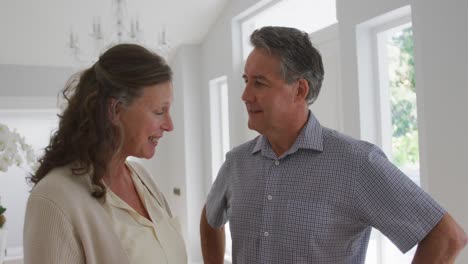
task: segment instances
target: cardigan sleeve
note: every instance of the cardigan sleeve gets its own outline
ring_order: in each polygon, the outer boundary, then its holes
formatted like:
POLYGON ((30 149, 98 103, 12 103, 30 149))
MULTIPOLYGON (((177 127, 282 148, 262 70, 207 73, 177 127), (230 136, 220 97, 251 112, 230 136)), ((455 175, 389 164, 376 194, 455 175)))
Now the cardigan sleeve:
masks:
POLYGON ((41 195, 31 194, 28 200, 24 228, 24 264, 40 263, 55 264, 85 264, 85 259, 81 245, 74 231, 72 224, 60 208, 50 199, 41 195))

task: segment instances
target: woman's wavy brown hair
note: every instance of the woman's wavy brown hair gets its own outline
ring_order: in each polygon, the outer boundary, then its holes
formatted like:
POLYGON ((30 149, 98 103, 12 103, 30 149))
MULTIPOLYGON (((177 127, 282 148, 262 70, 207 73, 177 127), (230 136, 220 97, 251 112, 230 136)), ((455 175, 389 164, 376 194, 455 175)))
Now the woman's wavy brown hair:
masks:
POLYGON ((141 95, 144 87, 166 82, 172 80, 172 71, 163 58, 138 45, 132 44, 119 44, 106 51, 92 67, 71 77, 62 93, 69 105, 59 117, 60 119, 58 129, 51 138, 49 144, 45 149, 45 153, 39 160, 39 167, 35 174, 28 179, 35 185, 49 173, 54 168, 72 164, 72 175, 84 175, 89 173, 93 187, 91 192, 94 197, 99 198, 103 196, 106 191, 101 179, 107 171, 109 162, 118 150, 122 143, 124 135, 119 132, 119 128, 112 124, 109 117, 109 103, 111 98, 115 98, 119 102, 126 106, 130 105, 133 101, 141 95))

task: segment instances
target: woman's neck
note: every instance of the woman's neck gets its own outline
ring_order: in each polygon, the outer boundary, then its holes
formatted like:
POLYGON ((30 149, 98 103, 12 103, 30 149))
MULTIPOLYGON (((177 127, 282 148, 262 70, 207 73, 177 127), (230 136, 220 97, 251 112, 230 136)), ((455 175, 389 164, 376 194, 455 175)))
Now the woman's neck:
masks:
POLYGON ((105 184, 113 190, 116 188, 120 189, 124 186, 128 186, 132 182, 131 177, 131 173, 125 162, 127 158, 113 158, 109 164, 106 172, 103 178, 105 184))

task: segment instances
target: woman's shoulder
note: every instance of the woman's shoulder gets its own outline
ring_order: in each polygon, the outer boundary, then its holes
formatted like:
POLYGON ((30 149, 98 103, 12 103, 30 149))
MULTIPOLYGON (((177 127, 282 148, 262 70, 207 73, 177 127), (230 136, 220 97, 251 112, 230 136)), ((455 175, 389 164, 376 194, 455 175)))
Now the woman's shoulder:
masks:
POLYGON ((66 166, 54 168, 40 181, 32 188, 29 199, 33 199, 36 197, 40 197, 58 204, 69 203, 74 200, 76 201, 90 195, 89 189, 90 183, 89 178, 87 174, 81 175, 73 175, 71 165, 66 165, 66 166))

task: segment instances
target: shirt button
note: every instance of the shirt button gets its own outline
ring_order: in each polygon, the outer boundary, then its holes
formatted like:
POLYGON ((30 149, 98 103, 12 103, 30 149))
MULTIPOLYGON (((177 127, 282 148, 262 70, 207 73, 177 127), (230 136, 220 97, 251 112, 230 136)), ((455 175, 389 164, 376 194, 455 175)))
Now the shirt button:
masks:
POLYGON ((269 232, 264 232, 264 236, 267 237, 269 236, 269 232))
POLYGON ((280 162, 277 160, 275 162, 276 167, 277 166, 278 166, 280 162))
POLYGON ((268 200, 272 200, 273 196, 272 198, 272 195, 269 195, 267 196, 268 200))

